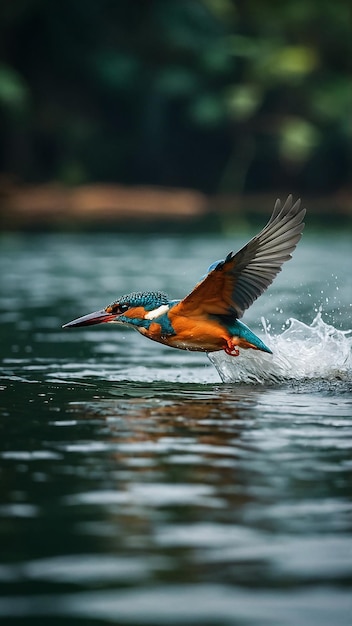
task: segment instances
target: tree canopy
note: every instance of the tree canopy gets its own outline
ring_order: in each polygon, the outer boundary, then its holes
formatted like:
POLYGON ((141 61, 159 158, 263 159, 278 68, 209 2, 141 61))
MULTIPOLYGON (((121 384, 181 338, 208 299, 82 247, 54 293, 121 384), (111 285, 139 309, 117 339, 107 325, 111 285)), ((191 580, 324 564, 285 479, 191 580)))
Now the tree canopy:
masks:
POLYGON ((314 193, 331 192, 349 185, 352 164, 351 5, 350 0, 285 0, 50 0, 12 0, 0 6, 1 51, 0 72, 0 168, 3 176, 29 182, 55 180, 68 184, 97 181, 189 187, 211 193, 217 190, 236 191, 259 191, 284 188, 314 193))

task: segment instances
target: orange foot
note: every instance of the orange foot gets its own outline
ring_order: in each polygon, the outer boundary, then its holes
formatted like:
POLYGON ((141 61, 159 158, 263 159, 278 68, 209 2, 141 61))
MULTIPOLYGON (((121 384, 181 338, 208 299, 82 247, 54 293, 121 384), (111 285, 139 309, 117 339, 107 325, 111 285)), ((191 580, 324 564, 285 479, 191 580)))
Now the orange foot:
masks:
POLYGON ((233 344, 231 340, 228 340, 228 341, 224 348, 225 353, 231 356, 235 356, 235 357, 239 356, 240 353, 238 348, 237 346, 233 344))

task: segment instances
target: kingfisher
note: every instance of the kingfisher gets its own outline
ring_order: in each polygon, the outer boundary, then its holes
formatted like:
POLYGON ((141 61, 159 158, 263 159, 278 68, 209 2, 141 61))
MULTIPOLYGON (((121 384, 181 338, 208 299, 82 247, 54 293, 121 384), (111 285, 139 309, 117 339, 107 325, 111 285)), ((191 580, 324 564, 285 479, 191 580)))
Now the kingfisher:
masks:
POLYGON ((193 351, 210 352, 224 350, 226 354, 235 357, 240 356, 239 348, 259 350, 271 354, 272 352, 240 319, 248 308, 267 288, 281 270, 283 263, 291 258, 292 253, 301 237, 304 226, 303 220, 306 210, 301 208, 300 198, 294 203, 290 194, 282 206, 280 199, 276 200, 273 212, 266 226, 242 248, 236 253, 230 252, 224 260, 217 261, 209 267, 206 274, 183 300, 170 300, 167 294, 161 291, 145 292, 134 292, 118 298, 104 309, 85 315, 65 324, 63 328, 79 327, 105 323, 115 323, 132 327, 147 338, 174 348, 193 351))

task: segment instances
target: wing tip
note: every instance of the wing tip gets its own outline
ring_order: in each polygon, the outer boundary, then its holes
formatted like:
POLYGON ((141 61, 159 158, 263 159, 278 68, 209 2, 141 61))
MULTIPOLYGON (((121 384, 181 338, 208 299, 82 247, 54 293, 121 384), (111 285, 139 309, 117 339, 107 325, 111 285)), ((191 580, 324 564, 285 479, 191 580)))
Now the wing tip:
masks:
POLYGON ((280 205, 280 209, 277 214, 281 214, 281 216, 288 214, 292 215, 297 215, 300 211, 304 211, 304 215, 306 213, 306 209, 301 207, 302 201, 299 196, 293 203, 293 194, 289 194, 286 199, 284 203, 281 208, 281 200, 279 197, 276 201, 274 207, 274 212, 276 207, 280 205))

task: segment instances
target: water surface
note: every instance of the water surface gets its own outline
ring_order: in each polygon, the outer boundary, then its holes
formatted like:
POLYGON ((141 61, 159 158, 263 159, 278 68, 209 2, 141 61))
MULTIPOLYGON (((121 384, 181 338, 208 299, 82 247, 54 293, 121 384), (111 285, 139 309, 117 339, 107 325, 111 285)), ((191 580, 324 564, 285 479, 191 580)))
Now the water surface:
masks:
POLYGON ((133 290, 162 289, 176 299, 189 291, 211 262, 244 243, 247 237, 153 237, 106 235, 3 236, 1 243, 1 335, 2 359, 0 437, 1 494, 0 499, 0 617, 7 623, 96 626, 105 624, 274 625, 280 626, 350 624, 352 608, 352 459, 351 306, 352 299, 350 275, 351 236, 344 233, 314 236, 308 233, 269 291, 252 306, 243 320, 273 348, 274 357, 247 351, 235 360, 216 353, 210 362, 206 355, 173 350, 149 341, 134 332, 107 325, 63 332, 61 324, 106 305, 120 295, 133 290))

